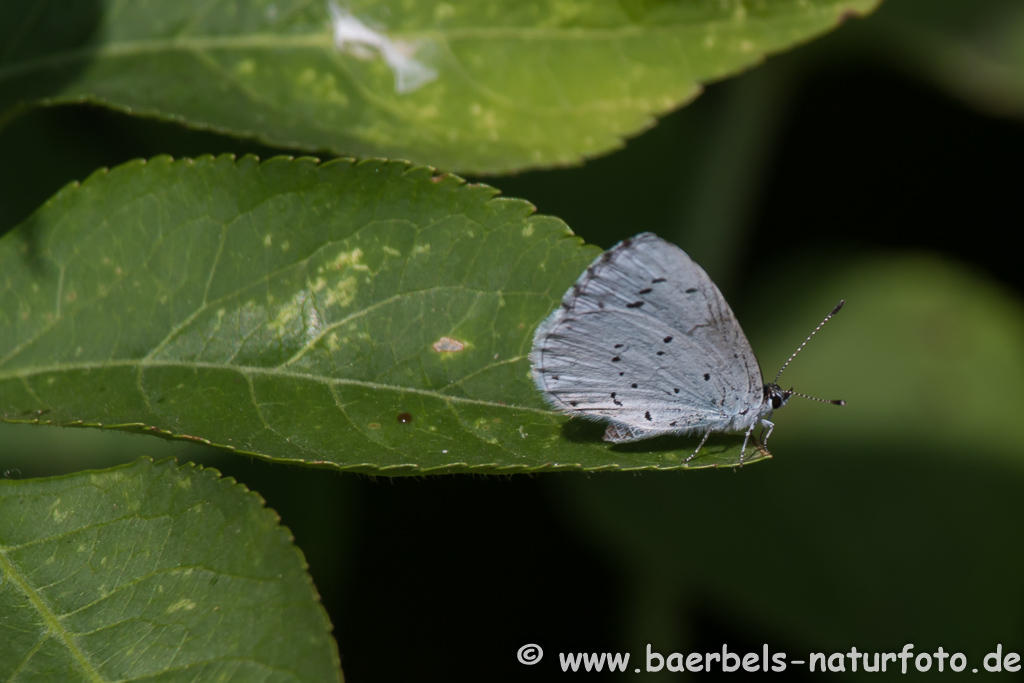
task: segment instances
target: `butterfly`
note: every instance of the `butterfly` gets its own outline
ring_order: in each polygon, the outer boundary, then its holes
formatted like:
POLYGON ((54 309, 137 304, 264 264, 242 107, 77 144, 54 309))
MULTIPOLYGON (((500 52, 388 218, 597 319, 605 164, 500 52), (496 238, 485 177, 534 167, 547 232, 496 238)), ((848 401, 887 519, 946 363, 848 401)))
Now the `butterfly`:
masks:
MULTIPOLYGON (((609 422, 603 439, 617 444, 668 434, 702 434, 701 442, 685 462, 696 456, 712 432, 745 432, 740 459, 741 463, 754 428, 760 423, 767 431, 762 442, 766 443, 775 425, 768 419, 794 395, 822 401, 777 385, 778 377, 807 342, 846 303, 842 300, 784 364, 773 382, 765 383, 755 355, 733 312, 713 281, 682 249, 649 232, 622 241, 596 259, 565 294, 559 307, 537 327, 530 356, 532 378, 551 406, 570 415, 609 422)), ((844 401, 823 401, 845 406, 844 401)))

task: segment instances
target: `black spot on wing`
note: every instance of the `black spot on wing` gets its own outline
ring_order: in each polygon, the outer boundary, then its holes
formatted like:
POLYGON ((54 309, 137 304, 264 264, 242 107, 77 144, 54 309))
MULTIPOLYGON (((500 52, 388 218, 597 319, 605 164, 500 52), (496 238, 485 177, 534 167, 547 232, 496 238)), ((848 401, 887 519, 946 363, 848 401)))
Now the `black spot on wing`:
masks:
POLYGON ((628 308, 639 308, 643 306, 645 302, 641 301, 637 301, 630 303, 626 304, 627 309, 628 308))

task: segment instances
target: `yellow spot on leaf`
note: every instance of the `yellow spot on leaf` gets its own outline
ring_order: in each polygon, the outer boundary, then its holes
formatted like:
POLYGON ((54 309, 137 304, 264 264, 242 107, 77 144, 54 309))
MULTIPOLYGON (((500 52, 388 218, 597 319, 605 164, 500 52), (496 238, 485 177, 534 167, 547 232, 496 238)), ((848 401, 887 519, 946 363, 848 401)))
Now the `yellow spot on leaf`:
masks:
POLYGON ((284 305, 279 309, 276 318, 269 323, 269 328, 277 332, 281 332, 294 320, 298 317, 301 311, 301 306, 298 301, 294 300, 284 305))
POLYGON ((325 301, 327 306, 337 305, 341 307, 347 307, 354 301, 357 291, 357 279, 353 276, 349 276, 340 279, 335 285, 327 290, 325 301))
POLYGON ((168 607, 166 610, 167 613, 173 613, 184 609, 188 611, 194 610, 196 606, 195 602, 186 598, 182 598, 168 607))
POLYGON ((355 270, 368 271, 369 267, 361 262, 363 255, 362 250, 358 247, 350 251, 344 252, 340 252, 331 263, 332 268, 339 271, 351 268, 355 270))

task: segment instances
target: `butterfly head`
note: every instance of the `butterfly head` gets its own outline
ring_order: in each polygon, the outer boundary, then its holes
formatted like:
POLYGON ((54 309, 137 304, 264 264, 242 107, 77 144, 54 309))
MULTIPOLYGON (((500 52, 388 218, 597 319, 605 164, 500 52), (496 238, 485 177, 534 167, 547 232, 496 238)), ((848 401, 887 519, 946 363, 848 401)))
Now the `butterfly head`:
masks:
POLYGON ((764 404, 772 410, 776 410, 784 406, 794 392, 792 390, 782 390, 775 382, 764 384, 764 404))

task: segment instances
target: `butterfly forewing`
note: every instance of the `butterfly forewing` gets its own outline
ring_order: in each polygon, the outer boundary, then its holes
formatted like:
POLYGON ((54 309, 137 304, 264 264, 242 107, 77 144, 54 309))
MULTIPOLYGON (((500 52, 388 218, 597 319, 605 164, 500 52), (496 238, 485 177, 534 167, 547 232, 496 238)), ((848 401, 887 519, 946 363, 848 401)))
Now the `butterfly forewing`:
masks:
POLYGON ((737 413, 760 406, 763 390, 758 363, 728 304, 710 278, 682 250, 647 232, 617 245, 597 259, 566 294, 561 305, 537 330, 531 357, 535 382, 558 408, 587 417, 604 418, 627 427, 634 439, 660 432, 702 431, 723 428, 737 413))

